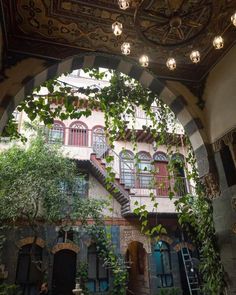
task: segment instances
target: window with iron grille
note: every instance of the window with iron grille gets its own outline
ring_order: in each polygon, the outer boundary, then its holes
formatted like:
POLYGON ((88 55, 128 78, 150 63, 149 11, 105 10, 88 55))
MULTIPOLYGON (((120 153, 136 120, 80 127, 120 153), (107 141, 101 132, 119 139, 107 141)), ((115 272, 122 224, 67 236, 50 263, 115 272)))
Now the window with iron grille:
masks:
POLYGON ((149 154, 145 152, 140 152, 138 155, 138 170, 137 172, 138 180, 140 188, 152 188, 153 184, 153 177, 152 173, 153 169, 152 160, 149 154))
POLYGON ((95 292, 93 293, 100 292, 105 292, 109 290, 109 274, 108 269, 106 269, 104 265, 104 261, 100 258, 96 249, 96 245, 92 244, 88 249, 88 281, 87 286, 89 290, 89 292, 95 292))
POLYGON ((131 151, 125 150, 120 153, 120 168, 121 182, 124 183, 127 188, 133 188, 135 185, 134 163, 134 155, 131 151))
POLYGON ((52 128, 48 129, 48 143, 54 144, 55 143, 63 144, 64 142, 64 134, 65 130, 63 124, 59 122, 55 122, 52 128))
POLYGON ((154 254, 156 266, 156 273, 158 280, 158 287, 163 288, 168 287, 172 287, 173 285, 173 278, 171 270, 171 262, 170 249, 168 244, 162 241, 158 241, 154 249, 154 254))
POLYGON ((75 122, 70 126, 69 133, 69 145, 78 146, 88 146, 88 131, 87 127, 84 123, 80 122, 75 122))

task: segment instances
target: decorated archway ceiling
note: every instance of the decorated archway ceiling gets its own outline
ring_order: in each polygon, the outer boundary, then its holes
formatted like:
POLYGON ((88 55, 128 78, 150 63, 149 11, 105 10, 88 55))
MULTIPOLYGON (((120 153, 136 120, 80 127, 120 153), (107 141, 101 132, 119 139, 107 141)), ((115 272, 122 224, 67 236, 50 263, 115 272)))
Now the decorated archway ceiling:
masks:
POLYGON ((236 0, 148 0, 133 0, 130 8, 124 11, 119 8, 116 0, 2 0, 7 34, 8 51, 44 57, 51 59, 62 59, 81 52, 96 51, 117 54, 121 54, 120 46, 125 41, 131 42, 131 54, 129 58, 138 60, 139 56, 144 53, 150 57, 150 69, 164 79, 174 79, 196 84, 204 79, 208 72, 234 43, 236 39, 236 28, 230 23, 230 18, 236 9, 236 0), (222 33, 225 40, 225 47, 220 50, 215 50, 212 45, 212 41, 215 36, 222 33), (118 37, 114 36, 111 26, 115 20, 122 22, 124 27, 123 34, 118 37), (201 62, 196 65, 190 61, 189 54, 194 49, 201 51, 201 62), (177 69, 173 71, 168 70, 165 64, 167 58, 171 55, 175 57, 177 62, 177 69))

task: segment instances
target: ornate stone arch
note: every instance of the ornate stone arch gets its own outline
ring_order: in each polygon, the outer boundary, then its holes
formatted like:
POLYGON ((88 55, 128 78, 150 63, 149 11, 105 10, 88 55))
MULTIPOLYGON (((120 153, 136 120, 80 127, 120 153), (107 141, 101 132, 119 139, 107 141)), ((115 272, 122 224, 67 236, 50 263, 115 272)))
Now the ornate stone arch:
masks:
POLYGON ((89 53, 85 53, 71 57, 48 66, 48 63, 41 61, 37 61, 39 69, 33 77, 31 72, 28 76, 25 75, 21 82, 15 83, 14 95, 9 86, 5 92, 0 104, 0 131, 3 129, 9 117, 12 113, 17 105, 24 99, 26 95, 32 93, 33 89, 48 80, 67 72, 71 72, 75 69, 103 67, 116 70, 122 73, 126 74, 140 82, 144 87, 148 88, 156 94, 175 114, 180 123, 182 124, 189 138, 197 158, 199 174, 201 177, 205 176, 206 184, 210 186, 213 179, 212 175, 216 171, 211 171, 212 167, 215 168, 212 164, 214 161, 212 155, 211 147, 205 143, 207 136, 203 129, 203 125, 200 119, 192 116, 189 110, 188 104, 185 98, 181 95, 175 93, 162 81, 154 74, 138 65, 131 60, 127 58, 115 55, 96 52, 89 53))

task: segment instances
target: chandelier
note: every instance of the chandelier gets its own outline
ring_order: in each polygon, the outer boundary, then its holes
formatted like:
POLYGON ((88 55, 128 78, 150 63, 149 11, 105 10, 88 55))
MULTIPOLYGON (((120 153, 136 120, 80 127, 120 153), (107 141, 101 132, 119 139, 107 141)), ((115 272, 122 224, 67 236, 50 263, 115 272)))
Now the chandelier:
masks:
MULTIPOLYGON (((201 22, 192 18, 186 17, 187 13, 183 8, 183 12, 180 11, 184 1, 174 1, 172 2, 174 14, 165 13, 165 10, 160 11, 154 10, 160 7, 158 2, 151 1, 147 6, 147 1, 139 1, 134 14, 134 25, 139 36, 147 43, 153 46, 171 47, 180 46, 190 41, 204 31, 205 27, 206 27, 211 16, 211 7, 209 3, 206 4, 205 10, 206 18, 201 22), (142 22, 139 20, 143 17, 141 13, 145 10, 146 14, 148 6, 148 17, 142 22), (175 44, 173 41, 173 35, 177 36, 175 44), (191 29, 186 32, 186 28, 188 25, 191 29), (154 9, 151 9, 153 5, 154 9), (155 33, 159 31, 159 34, 155 33)), ((201 62, 201 52, 193 46, 187 47, 192 49, 187 53, 192 63, 197 64, 201 62)), ((217 50, 223 49, 224 45, 223 33, 215 36, 212 41, 212 46, 217 50)), ((166 66, 170 71, 174 71, 177 67, 176 57, 174 57, 172 52, 172 56, 166 58, 166 66)), ((126 41, 121 44, 121 54, 128 56, 132 51, 132 43, 126 41)), ((120 36, 123 31, 123 23, 116 21, 112 25, 112 29, 115 36, 120 36)), ((132 0, 117 0, 117 3, 120 9, 125 10, 130 9, 132 0)), ((139 57, 139 64, 144 67, 149 67, 149 58, 145 53, 139 57)), ((232 25, 236 27, 236 11, 230 18, 232 25)), ((190 15, 194 14, 191 11, 190 15)))

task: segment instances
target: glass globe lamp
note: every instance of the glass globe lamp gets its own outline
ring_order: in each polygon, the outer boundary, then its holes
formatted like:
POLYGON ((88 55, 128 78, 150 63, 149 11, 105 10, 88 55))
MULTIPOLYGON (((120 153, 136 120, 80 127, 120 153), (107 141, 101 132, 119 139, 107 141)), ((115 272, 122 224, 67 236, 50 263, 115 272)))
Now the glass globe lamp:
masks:
POLYGON ((200 62, 200 52, 197 50, 193 50, 190 54, 190 58, 192 62, 196 64, 196 63, 200 62))
POLYGON ((213 40, 213 44, 214 48, 218 50, 219 49, 223 48, 224 44, 224 41, 222 37, 220 36, 216 36, 213 40))
POLYGON ((236 11, 231 17, 231 21, 236 28, 236 11))
POLYGON ((170 71, 171 69, 172 71, 176 69, 176 60, 175 59, 171 57, 172 58, 168 58, 166 64, 166 65, 170 71))
POLYGON ((120 8, 120 9, 125 10, 128 8, 129 8, 130 4, 130 1, 128 0, 118 0, 118 4, 120 8))
POLYGON ((112 24, 112 29, 115 36, 118 36, 122 34, 123 27, 122 23, 121 23, 117 21, 112 24))
POLYGON ((149 63, 149 59, 147 55, 143 55, 139 58, 139 62, 142 67, 148 67, 149 63))
POLYGON ((129 55, 131 51, 130 47, 130 43, 128 42, 124 42, 121 46, 121 50, 122 54, 127 55, 129 55))

